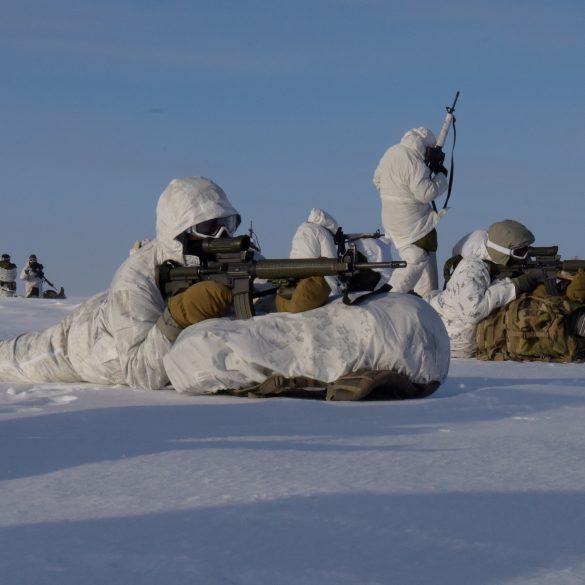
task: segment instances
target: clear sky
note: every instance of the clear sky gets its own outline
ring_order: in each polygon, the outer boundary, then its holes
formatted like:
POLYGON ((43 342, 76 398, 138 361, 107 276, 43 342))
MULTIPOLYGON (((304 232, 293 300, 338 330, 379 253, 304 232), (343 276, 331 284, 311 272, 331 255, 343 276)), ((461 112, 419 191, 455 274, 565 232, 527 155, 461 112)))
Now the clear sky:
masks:
POLYGON ((50 280, 72 294, 88 294, 107 288, 113 274, 136 239, 154 236, 155 204, 160 193, 172 178, 203 174, 220 184, 243 216, 245 228, 252 219, 267 258, 287 256, 292 235, 313 206, 324 207, 350 232, 380 228, 380 200, 371 179, 382 153, 412 127, 427 126, 438 132, 456 90, 462 91, 457 110, 456 175, 450 210, 439 226, 440 260, 446 259, 453 244, 465 233, 506 217, 522 221, 536 233, 538 245, 559 244, 564 258, 585 257, 583 226, 585 219, 585 3, 581 0, 446 0, 442 2, 382 0, 91 0, 5 0, 0 3, 0 155, 2 212, 0 246, 21 267, 30 253, 37 254, 50 280))

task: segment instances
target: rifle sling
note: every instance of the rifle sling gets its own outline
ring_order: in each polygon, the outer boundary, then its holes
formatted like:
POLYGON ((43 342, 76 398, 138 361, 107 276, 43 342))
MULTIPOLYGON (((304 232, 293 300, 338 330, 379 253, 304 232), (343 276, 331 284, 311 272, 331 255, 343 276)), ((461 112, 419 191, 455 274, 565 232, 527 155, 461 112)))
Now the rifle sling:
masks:
POLYGON ((389 292, 392 288, 392 286, 388 284, 384 284, 384 285, 377 289, 361 295, 353 299, 354 300, 350 299, 348 292, 344 292, 343 299, 343 303, 350 306, 353 305, 361 304, 364 300, 380 293, 385 293, 389 292))
MULTIPOLYGON (((449 176, 449 180, 448 187, 447 196, 442 209, 446 209, 451 196, 454 174, 454 151, 456 140, 456 126, 455 124, 456 120, 454 116, 452 121, 453 131, 453 141, 451 157, 451 162, 449 176)), ((432 204, 433 209, 436 213, 437 207, 434 200, 432 204)))
POLYGON ((271 288, 259 291, 254 291, 252 295, 253 298, 259 298, 261 297, 273 295, 277 293, 278 289, 278 287, 273 287, 271 288))

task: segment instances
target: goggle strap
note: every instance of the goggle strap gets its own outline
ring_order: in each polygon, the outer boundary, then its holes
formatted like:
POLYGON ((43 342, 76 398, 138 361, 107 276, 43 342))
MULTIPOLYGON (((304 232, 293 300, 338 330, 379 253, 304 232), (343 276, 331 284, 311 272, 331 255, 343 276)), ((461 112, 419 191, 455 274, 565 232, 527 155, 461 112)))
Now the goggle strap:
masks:
POLYGON ((513 257, 522 259, 527 257, 528 252, 528 248, 526 246, 526 253, 522 256, 518 256, 514 254, 514 249, 507 248, 499 245, 495 243, 488 239, 486 243, 486 246, 494 250, 505 254, 513 257))

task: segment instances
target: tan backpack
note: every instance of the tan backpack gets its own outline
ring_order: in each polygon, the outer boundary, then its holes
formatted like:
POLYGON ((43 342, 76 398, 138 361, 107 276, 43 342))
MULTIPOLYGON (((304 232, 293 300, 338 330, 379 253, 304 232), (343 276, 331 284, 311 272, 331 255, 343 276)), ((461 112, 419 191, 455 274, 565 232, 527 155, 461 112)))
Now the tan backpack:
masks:
POLYGON ((537 296, 530 293, 524 293, 511 303, 495 311, 478 324, 476 333, 477 349, 476 358, 483 360, 499 360, 567 362, 583 361, 585 357, 585 345, 582 339, 571 335, 569 331, 569 316, 579 305, 570 301, 564 296, 537 296))

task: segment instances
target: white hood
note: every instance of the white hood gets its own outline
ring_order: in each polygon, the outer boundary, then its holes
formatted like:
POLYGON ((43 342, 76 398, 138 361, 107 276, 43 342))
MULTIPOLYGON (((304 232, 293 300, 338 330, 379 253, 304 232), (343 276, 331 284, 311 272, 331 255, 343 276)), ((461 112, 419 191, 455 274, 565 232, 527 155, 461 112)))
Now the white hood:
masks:
POLYGON ((164 257, 158 260, 172 259, 179 262, 183 261, 183 245, 175 239, 187 229, 194 225, 211 219, 225 217, 238 214, 237 210, 232 206, 225 193, 216 183, 204 177, 189 177, 180 179, 174 179, 162 193, 157 204, 156 217, 156 241, 164 257))
POLYGON ((312 224, 319 225, 325 228, 334 235, 338 228, 338 223, 332 216, 322 209, 318 208, 313 208, 310 212, 307 222, 312 224))
POLYGON ((430 129, 423 127, 419 127, 407 131, 402 138, 400 144, 416 152, 424 160, 426 149, 428 147, 434 147, 436 144, 436 138, 430 129))
POLYGON ((486 247, 488 236, 487 231, 483 230, 475 230, 459 240, 453 248, 452 253, 453 256, 461 255, 464 258, 476 258, 482 260, 490 260, 490 257, 486 247))

